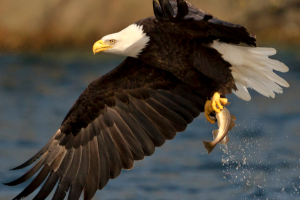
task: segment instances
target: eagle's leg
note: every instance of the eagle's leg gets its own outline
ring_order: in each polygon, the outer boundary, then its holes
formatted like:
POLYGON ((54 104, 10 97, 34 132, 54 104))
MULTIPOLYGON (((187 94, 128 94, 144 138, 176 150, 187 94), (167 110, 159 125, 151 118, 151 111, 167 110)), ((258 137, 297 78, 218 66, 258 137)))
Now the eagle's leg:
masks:
POLYGON ((208 121, 213 124, 214 122, 215 124, 215 120, 214 120, 208 115, 212 112, 215 111, 216 113, 220 113, 224 106, 228 104, 228 100, 226 98, 222 98, 220 97, 220 93, 216 92, 213 96, 211 100, 207 100, 205 106, 205 114, 207 121, 208 121))

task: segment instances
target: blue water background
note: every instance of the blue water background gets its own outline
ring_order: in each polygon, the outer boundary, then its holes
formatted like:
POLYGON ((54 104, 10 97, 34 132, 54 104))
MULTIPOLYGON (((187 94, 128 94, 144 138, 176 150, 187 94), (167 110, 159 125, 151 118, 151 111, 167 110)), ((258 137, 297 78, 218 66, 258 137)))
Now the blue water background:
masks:
MULTIPOLYGON (((183 133, 178 133, 174 140, 166 142, 161 148, 157 148, 154 155, 136 163, 133 169, 129 171, 124 170, 118 178, 110 181, 102 191, 98 191, 94 199, 117 200, 172 200, 195 199, 211 200, 218 199, 285 199, 289 200, 300 199, 300 108, 299 104, 300 92, 300 53, 295 53, 293 49, 279 49, 278 53, 274 58, 286 63, 290 68, 290 72, 284 74, 278 73, 290 83, 291 88, 284 88, 284 93, 277 95, 275 99, 265 97, 255 92, 251 92, 252 99, 249 103, 239 99, 233 95, 228 96, 231 104, 228 108, 232 114, 237 117, 236 126, 230 133, 230 143, 226 146, 219 146, 208 156, 203 146, 202 140, 212 140, 212 130, 217 129, 217 125, 210 125, 201 114, 183 133)), ((123 58, 102 54, 94 56, 89 52, 63 52, 33 54, 0 54, 0 182, 7 182, 19 177, 28 169, 16 171, 8 171, 25 161, 45 145, 59 127, 61 122, 65 115, 81 93, 91 81, 104 74, 119 64, 123 58)), ((29 182, 11 188, 0 184, 0 200, 11 199, 19 193, 27 186, 29 182)), ((33 194, 26 199, 33 199, 33 194)))

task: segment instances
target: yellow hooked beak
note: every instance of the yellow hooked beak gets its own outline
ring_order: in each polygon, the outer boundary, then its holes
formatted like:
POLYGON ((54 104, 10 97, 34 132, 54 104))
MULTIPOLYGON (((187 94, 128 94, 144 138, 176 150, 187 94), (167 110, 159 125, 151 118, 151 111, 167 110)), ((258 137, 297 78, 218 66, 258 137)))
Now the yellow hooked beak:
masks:
POLYGON ((96 53, 104 51, 110 48, 111 48, 113 47, 105 44, 104 44, 103 40, 98 40, 100 41, 95 42, 93 46, 93 53, 96 54, 96 53))

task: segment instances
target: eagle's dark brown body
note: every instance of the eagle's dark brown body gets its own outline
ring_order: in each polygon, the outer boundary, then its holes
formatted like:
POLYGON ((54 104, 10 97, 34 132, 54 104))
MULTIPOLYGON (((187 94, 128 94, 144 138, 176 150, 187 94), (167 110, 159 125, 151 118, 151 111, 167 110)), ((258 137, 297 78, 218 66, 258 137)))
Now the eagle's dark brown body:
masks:
MULTIPOLYGON (((222 58, 220 53, 215 49, 211 48, 210 45, 215 40, 235 44, 243 43, 252 46, 256 46, 254 37, 250 36, 246 29, 242 26, 233 24, 220 20, 201 10, 191 4, 187 3, 189 7, 189 11, 187 15, 182 15, 178 20, 171 16, 166 16, 162 19, 151 17, 137 22, 138 25, 143 25, 144 30, 151 39, 148 45, 138 58, 150 65, 170 72, 183 82, 193 87, 203 90, 201 94, 209 100, 215 91, 224 95, 231 93, 232 89, 236 89, 230 68, 232 66, 222 58)), ((175 11, 175 16, 177 13, 177 4, 174 0, 170 3, 175 11)))
POLYGON ((61 200, 69 193, 68 198, 72 200, 78 199, 84 190, 84 199, 92 199, 97 190, 103 188, 110 178, 115 178, 120 174, 122 169, 131 169, 135 160, 139 160, 154 153, 155 148, 164 144, 165 140, 173 139, 177 133, 185 130, 188 124, 204 110, 204 104, 216 91, 224 95, 230 93, 235 86, 230 69, 230 64, 222 59, 221 55, 209 45, 215 40, 236 44, 243 43, 255 47, 255 39, 249 35, 244 27, 228 23, 215 18, 192 5, 181 0, 170 0, 172 8, 167 0, 160 0, 161 8, 158 3, 154 3, 155 16, 137 22, 138 25, 142 25, 145 32, 150 38, 149 44, 137 58, 127 57, 125 61, 112 71, 91 83, 78 99, 65 118, 59 130, 43 149, 16 170, 37 162, 24 176, 6 185, 16 185, 22 183, 30 178, 39 171, 37 177, 14 199, 20 199, 27 196, 46 180, 35 199, 45 199, 53 189, 56 183, 60 182, 52 199, 61 200), (177 1, 179 5, 179 14, 178 14, 177 1), (175 15, 172 14, 174 7, 175 15))

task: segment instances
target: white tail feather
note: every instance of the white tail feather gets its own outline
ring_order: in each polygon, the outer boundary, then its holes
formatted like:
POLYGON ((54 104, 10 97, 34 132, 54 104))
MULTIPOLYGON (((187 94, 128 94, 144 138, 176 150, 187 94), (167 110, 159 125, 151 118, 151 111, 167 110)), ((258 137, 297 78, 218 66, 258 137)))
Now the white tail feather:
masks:
POLYGON ((260 55, 267 55, 265 56, 275 55, 276 53, 276 49, 272 48, 265 48, 261 47, 259 48, 249 48, 248 51, 252 53, 254 53, 260 55))
POLYGON ((273 70, 282 72, 286 72, 290 69, 286 65, 276 60, 267 57, 276 54, 276 50, 273 48, 247 47, 238 46, 220 42, 215 40, 211 46, 211 47, 216 49, 222 55, 223 59, 231 64, 232 75, 235 81, 237 87, 237 91, 232 91, 235 95, 242 99, 247 101, 251 100, 251 97, 247 89, 247 88, 251 88, 255 90, 261 94, 265 96, 274 98, 276 93, 283 93, 281 86, 285 87, 289 87, 289 84, 283 79, 273 72, 273 70))

